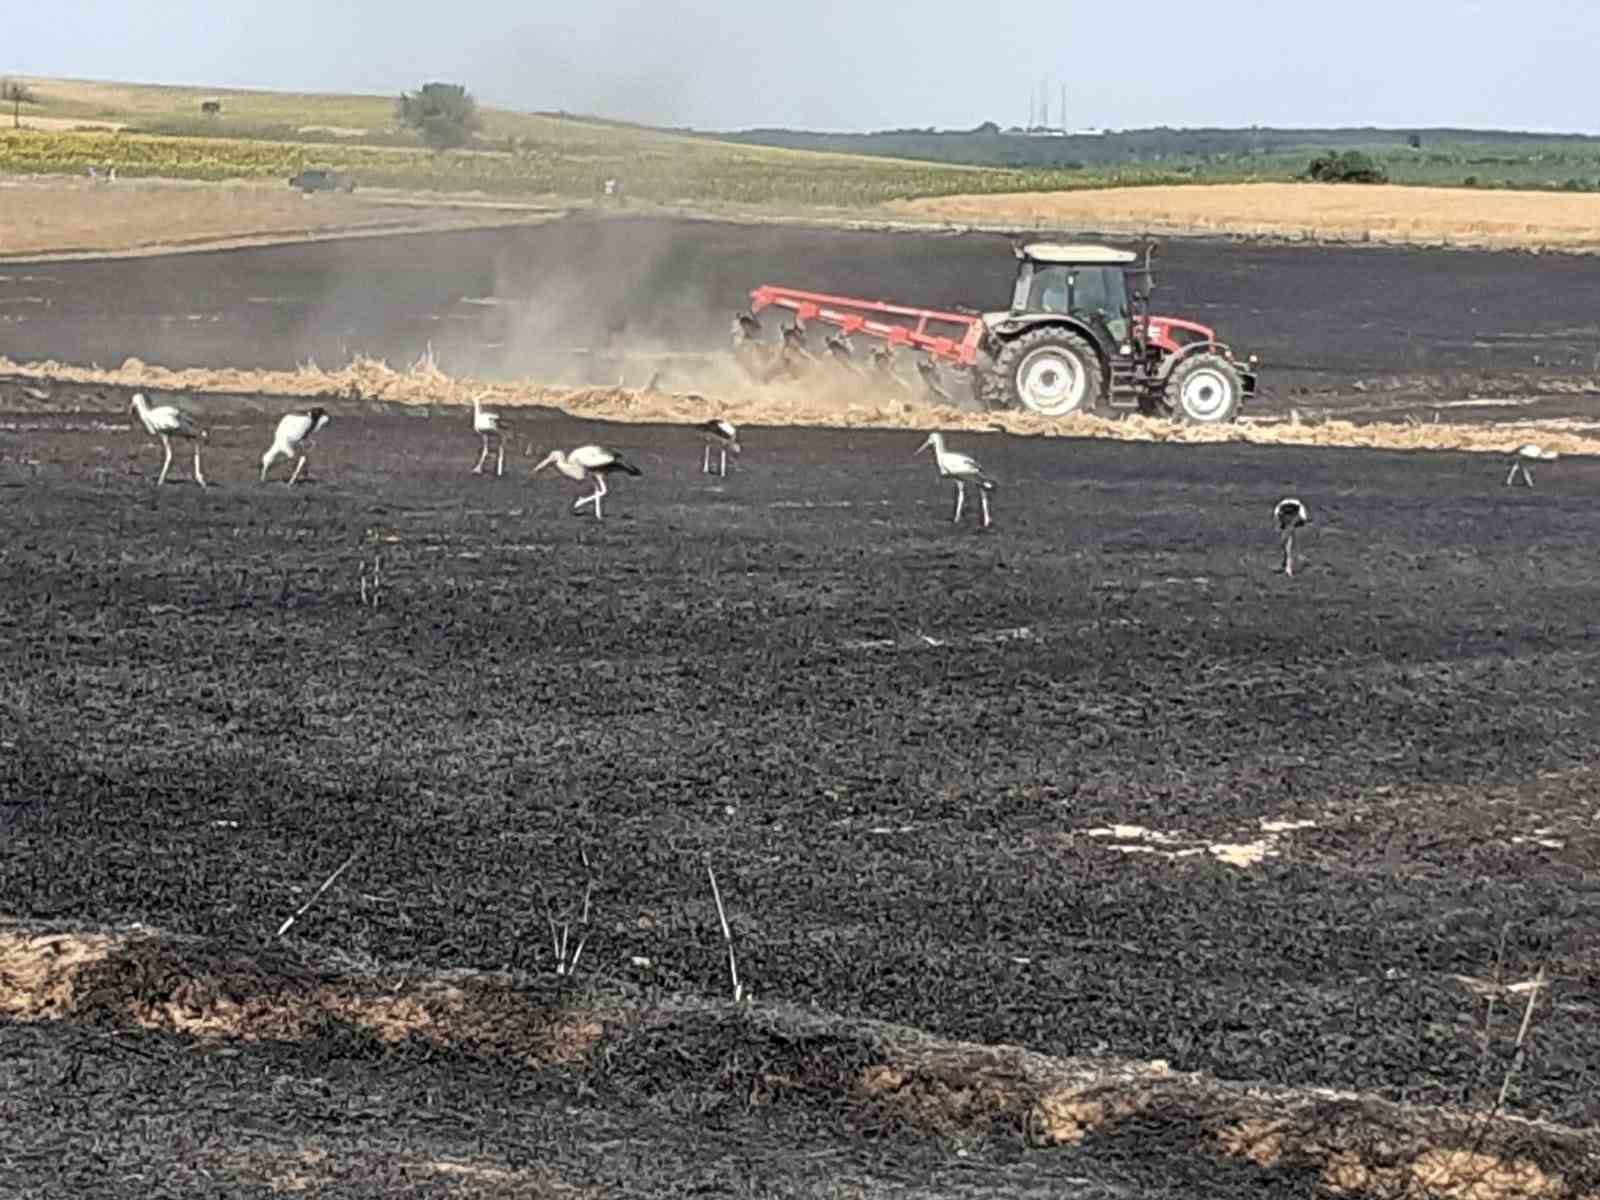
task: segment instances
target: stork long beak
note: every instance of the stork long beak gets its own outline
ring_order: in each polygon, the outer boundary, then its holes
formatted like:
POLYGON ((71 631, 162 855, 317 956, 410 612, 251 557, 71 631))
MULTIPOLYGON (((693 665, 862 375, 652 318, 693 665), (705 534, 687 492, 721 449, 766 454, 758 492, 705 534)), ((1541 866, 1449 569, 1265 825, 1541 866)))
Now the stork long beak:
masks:
POLYGON ((556 461, 556 453, 550 453, 533 468, 531 473, 535 473, 550 465, 556 461))
POLYGON ((929 448, 933 445, 931 438, 923 442, 914 453, 914 456, 929 448))

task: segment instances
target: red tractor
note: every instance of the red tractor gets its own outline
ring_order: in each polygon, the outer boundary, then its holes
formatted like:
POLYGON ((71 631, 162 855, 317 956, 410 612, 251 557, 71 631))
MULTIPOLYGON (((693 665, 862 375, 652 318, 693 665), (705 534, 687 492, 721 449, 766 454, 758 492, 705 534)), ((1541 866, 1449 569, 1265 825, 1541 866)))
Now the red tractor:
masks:
MULTIPOLYGON (((1256 392, 1256 355, 1242 361, 1204 324, 1148 313, 1153 246, 1146 249, 1142 266, 1134 252, 1104 247, 1040 242, 1014 245, 1018 268, 1010 309, 985 313, 923 309, 764 285, 751 292, 752 310, 735 324, 736 338, 747 338, 759 325, 753 315, 772 305, 794 311, 796 321, 784 331, 782 354, 804 352, 804 323, 818 320, 841 329, 827 344, 838 358, 849 355, 848 336, 859 332, 926 353, 931 361, 918 367, 934 392, 942 397, 933 361, 967 369, 974 399, 986 409, 1020 408, 1051 417, 1107 409, 1176 416, 1195 424, 1233 421, 1244 401, 1256 392), (1129 274, 1143 275, 1144 290, 1129 289, 1129 274)), ((889 356, 881 350, 873 356, 882 366, 889 356)))

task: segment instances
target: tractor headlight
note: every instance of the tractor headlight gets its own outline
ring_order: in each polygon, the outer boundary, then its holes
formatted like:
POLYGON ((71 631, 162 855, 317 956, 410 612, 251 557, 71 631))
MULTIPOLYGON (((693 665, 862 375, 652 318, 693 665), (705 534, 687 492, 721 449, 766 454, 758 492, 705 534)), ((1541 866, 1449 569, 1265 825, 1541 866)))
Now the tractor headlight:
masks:
POLYGON ((1130 356, 1132 353, 1132 346, 1129 344, 1124 344, 1119 347, 1119 353, 1124 356, 1130 356))
POLYGON ((1252 366, 1258 364, 1259 360, 1259 356, 1256 354, 1251 354, 1248 359, 1248 361, 1252 366))

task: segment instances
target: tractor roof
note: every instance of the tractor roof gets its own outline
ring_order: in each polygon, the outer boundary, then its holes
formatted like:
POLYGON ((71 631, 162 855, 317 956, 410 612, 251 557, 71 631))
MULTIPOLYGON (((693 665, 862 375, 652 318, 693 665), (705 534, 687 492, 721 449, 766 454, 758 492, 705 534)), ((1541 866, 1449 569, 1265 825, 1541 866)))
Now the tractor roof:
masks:
POLYGON ((1119 265, 1135 263, 1138 258, 1137 254, 1129 251, 1094 245, 1035 242, 1021 246, 1020 256, 1042 262, 1078 265, 1119 265))

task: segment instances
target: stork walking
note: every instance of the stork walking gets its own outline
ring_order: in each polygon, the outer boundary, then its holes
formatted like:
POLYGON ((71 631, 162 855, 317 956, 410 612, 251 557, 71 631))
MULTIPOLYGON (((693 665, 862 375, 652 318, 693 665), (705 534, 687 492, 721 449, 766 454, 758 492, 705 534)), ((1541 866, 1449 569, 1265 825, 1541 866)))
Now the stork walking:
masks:
POLYGON ((1510 469, 1503 486, 1511 486, 1520 471, 1528 488, 1533 488, 1533 479, 1528 465, 1529 461, 1553 461, 1559 457, 1558 451, 1546 450, 1535 444, 1529 443, 1520 446, 1509 455, 1510 469))
POLYGON ((491 439, 496 443, 497 455, 496 477, 503 477, 505 432, 498 412, 482 409, 483 392, 473 395, 473 429, 482 438, 482 450, 480 457, 471 473, 482 474, 489 452, 491 439))
POLYGON ((208 432, 189 415, 174 405, 149 406, 144 393, 134 393, 130 403, 130 411, 134 412, 148 434, 160 440, 165 453, 164 463, 157 481, 158 487, 166 481, 173 457, 171 439, 175 437, 189 439, 194 443, 194 479, 201 488, 208 486, 201 470, 200 443, 208 438, 208 432))
POLYGON ((984 471, 972 456, 948 451, 942 433, 930 433, 915 453, 932 447, 939 475, 954 480, 956 487, 956 501, 953 521, 959 523, 963 509, 965 486, 970 483, 978 487, 982 514, 982 524, 986 529, 991 523, 988 494, 996 488, 996 481, 984 471))
POLYGON ((714 446, 718 448, 720 455, 719 471, 715 472, 719 477, 725 477, 727 456, 730 451, 736 455, 742 452, 737 437, 736 427, 724 419, 716 418, 695 425, 696 430, 702 434, 705 444, 702 468, 702 474, 711 474, 711 453, 714 446))
POLYGON ((568 453, 558 450, 551 451, 533 470, 534 474, 552 464, 560 473, 580 483, 593 477, 596 490, 575 500, 572 507, 575 513, 585 504, 593 502, 595 519, 602 519, 601 501, 607 493, 606 476, 618 471, 634 476, 642 475, 641 470, 625 459, 620 452, 594 444, 585 444, 568 453))
POLYGON ((1290 577, 1294 575, 1294 546, 1297 530, 1310 522, 1309 512, 1303 502, 1296 498, 1291 497, 1280 500, 1274 509, 1274 520, 1281 536, 1284 555, 1283 572, 1290 577))
POLYGON ((314 447, 313 436, 326 426, 331 417, 322 407, 315 407, 307 411, 287 413, 277 424, 272 443, 263 456, 259 481, 265 483, 271 466, 280 458, 298 457, 298 461, 287 483, 291 487, 298 481, 306 465, 308 453, 314 447))

